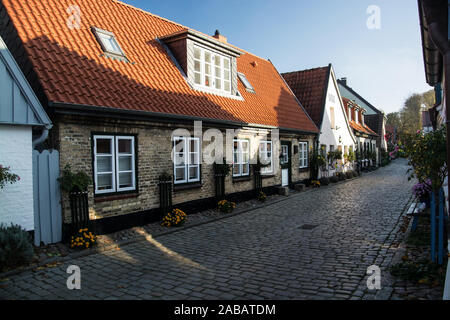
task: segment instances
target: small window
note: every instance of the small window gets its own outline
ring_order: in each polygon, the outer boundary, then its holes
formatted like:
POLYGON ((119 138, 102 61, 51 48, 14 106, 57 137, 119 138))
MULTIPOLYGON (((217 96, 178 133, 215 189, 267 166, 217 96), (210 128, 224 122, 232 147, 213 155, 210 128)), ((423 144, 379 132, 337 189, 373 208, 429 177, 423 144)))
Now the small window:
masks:
POLYGON ((231 62, 230 58, 198 46, 194 46, 194 83, 199 86, 216 91, 223 92, 230 94, 231 92, 231 62))
POLYGON ((281 145, 281 150, 280 165, 285 165, 289 163, 289 149, 288 145, 281 145))
POLYGON ((348 120, 351 121, 352 119, 352 109, 350 108, 348 108, 348 112, 349 110, 348 115, 348 120))
POLYGON ((108 31, 93 27, 92 29, 97 39, 101 46, 103 51, 108 54, 110 54, 116 57, 121 57, 125 58, 125 55, 123 51, 118 43, 116 38, 113 33, 108 31))
POLYGON ((270 141, 262 141, 260 142, 259 151, 259 155, 261 163, 263 166, 261 170, 262 175, 263 174, 268 174, 273 173, 273 164, 272 157, 273 153, 272 146, 272 142, 270 141))
POLYGON ((199 182, 200 180, 200 142, 199 138, 181 137, 175 137, 174 140, 174 148, 173 152, 174 158, 174 183, 177 184, 199 182))
POLYGON ((331 129, 335 129, 335 116, 334 107, 330 107, 330 115, 331 129))
POLYGON ((238 73, 238 76, 241 81, 246 89, 248 91, 253 93, 255 92, 253 87, 247 79, 245 75, 242 73, 238 73))
POLYGON ((304 168, 308 168, 308 142, 299 142, 299 167, 300 169, 304 168))
POLYGON ((235 139, 233 149, 233 176, 236 177, 245 176, 249 176, 250 172, 250 168, 249 163, 250 163, 249 152, 249 140, 245 140, 235 139))
POLYGON ((135 152, 135 141, 133 136, 120 136, 96 135, 94 138, 94 168, 95 190, 96 194, 110 193, 136 190, 135 152))

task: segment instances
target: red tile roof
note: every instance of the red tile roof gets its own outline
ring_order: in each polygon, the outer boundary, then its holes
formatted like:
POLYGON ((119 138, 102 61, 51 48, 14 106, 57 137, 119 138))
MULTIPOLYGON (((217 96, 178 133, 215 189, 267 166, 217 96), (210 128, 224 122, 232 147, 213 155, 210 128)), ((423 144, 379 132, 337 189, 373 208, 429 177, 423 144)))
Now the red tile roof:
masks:
MULTIPOLYGON (((361 122, 355 122, 354 120, 350 120, 352 121, 349 121, 351 127, 355 130, 360 132, 361 133, 376 136, 378 136, 379 135, 372 130, 365 124, 359 123, 361 122)), ((342 98, 344 105, 344 107, 347 108, 349 104, 356 105, 355 103, 348 99, 344 97, 342 98)))
POLYGON ((316 125, 320 127, 322 120, 326 90, 328 86, 328 74, 329 76, 331 66, 323 67, 300 71, 291 72, 282 74, 288 84, 301 103, 315 123, 316 125))
POLYGON ((271 62, 244 51, 238 59, 238 72, 243 72, 255 89, 256 94, 247 92, 242 83, 238 80, 238 89, 245 101, 223 97, 198 91, 190 87, 157 38, 172 34, 188 28, 115 0, 6 0, 2 0, 3 4, 14 25, 30 59, 46 95, 50 102, 146 111, 233 121, 244 123, 259 124, 310 132, 318 132, 317 128, 299 104, 271 62), (103 56, 101 48, 91 31, 92 26, 113 32, 126 55, 130 63, 111 59, 103 56), (79 5, 81 12, 81 28, 70 30, 67 26, 67 21, 70 16, 66 10, 73 4, 79 5))

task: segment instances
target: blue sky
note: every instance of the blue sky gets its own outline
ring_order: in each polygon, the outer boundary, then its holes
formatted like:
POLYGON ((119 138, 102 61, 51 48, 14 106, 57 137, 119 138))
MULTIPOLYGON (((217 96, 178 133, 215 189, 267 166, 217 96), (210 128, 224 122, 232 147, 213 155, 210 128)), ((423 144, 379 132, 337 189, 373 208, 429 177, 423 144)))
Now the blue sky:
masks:
POLYGON ((338 78, 347 77, 350 86, 373 104, 388 113, 399 110, 408 96, 413 93, 420 93, 431 89, 425 81, 421 44, 417 2, 412 0, 318 0, 314 1, 298 0, 208 0, 124 0, 129 4, 211 35, 218 28, 230 43, 264 58, 269 58, 281 72, 307 69, 326 65, 332 63, 338 78), (376 5, 380 8, 381 28, 377 30, 369 30, 366 23, 370 15, 366 11, 370 5, 376 5))

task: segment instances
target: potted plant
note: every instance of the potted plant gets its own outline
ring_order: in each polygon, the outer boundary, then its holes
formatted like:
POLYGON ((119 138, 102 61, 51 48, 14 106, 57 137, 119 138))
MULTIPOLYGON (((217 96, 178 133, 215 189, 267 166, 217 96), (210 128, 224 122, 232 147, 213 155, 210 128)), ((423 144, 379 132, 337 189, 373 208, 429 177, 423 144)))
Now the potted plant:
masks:
POLYGON ((76 230, 83 229, 88 227, 89 221, 88 188, 92 181, 89 175, 82 171, 79 171, 75 173, 71 171, 71 166, 67 164, 62 171, 62 175, 58 178, 61 188, 64 192, 68 193, 70 202, 72 222, 72 234, 75 234, 76 230))

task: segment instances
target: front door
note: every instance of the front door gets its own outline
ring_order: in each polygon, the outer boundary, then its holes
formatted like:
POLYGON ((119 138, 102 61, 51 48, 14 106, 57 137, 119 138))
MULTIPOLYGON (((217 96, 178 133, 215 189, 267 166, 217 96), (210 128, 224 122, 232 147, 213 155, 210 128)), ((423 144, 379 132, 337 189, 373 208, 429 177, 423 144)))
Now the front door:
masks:
POLYGON ((281 143, 280 164, 281 168, 282 186, 289 186, 291 181, 291 144, 290 142, 282 141, 281 143))

